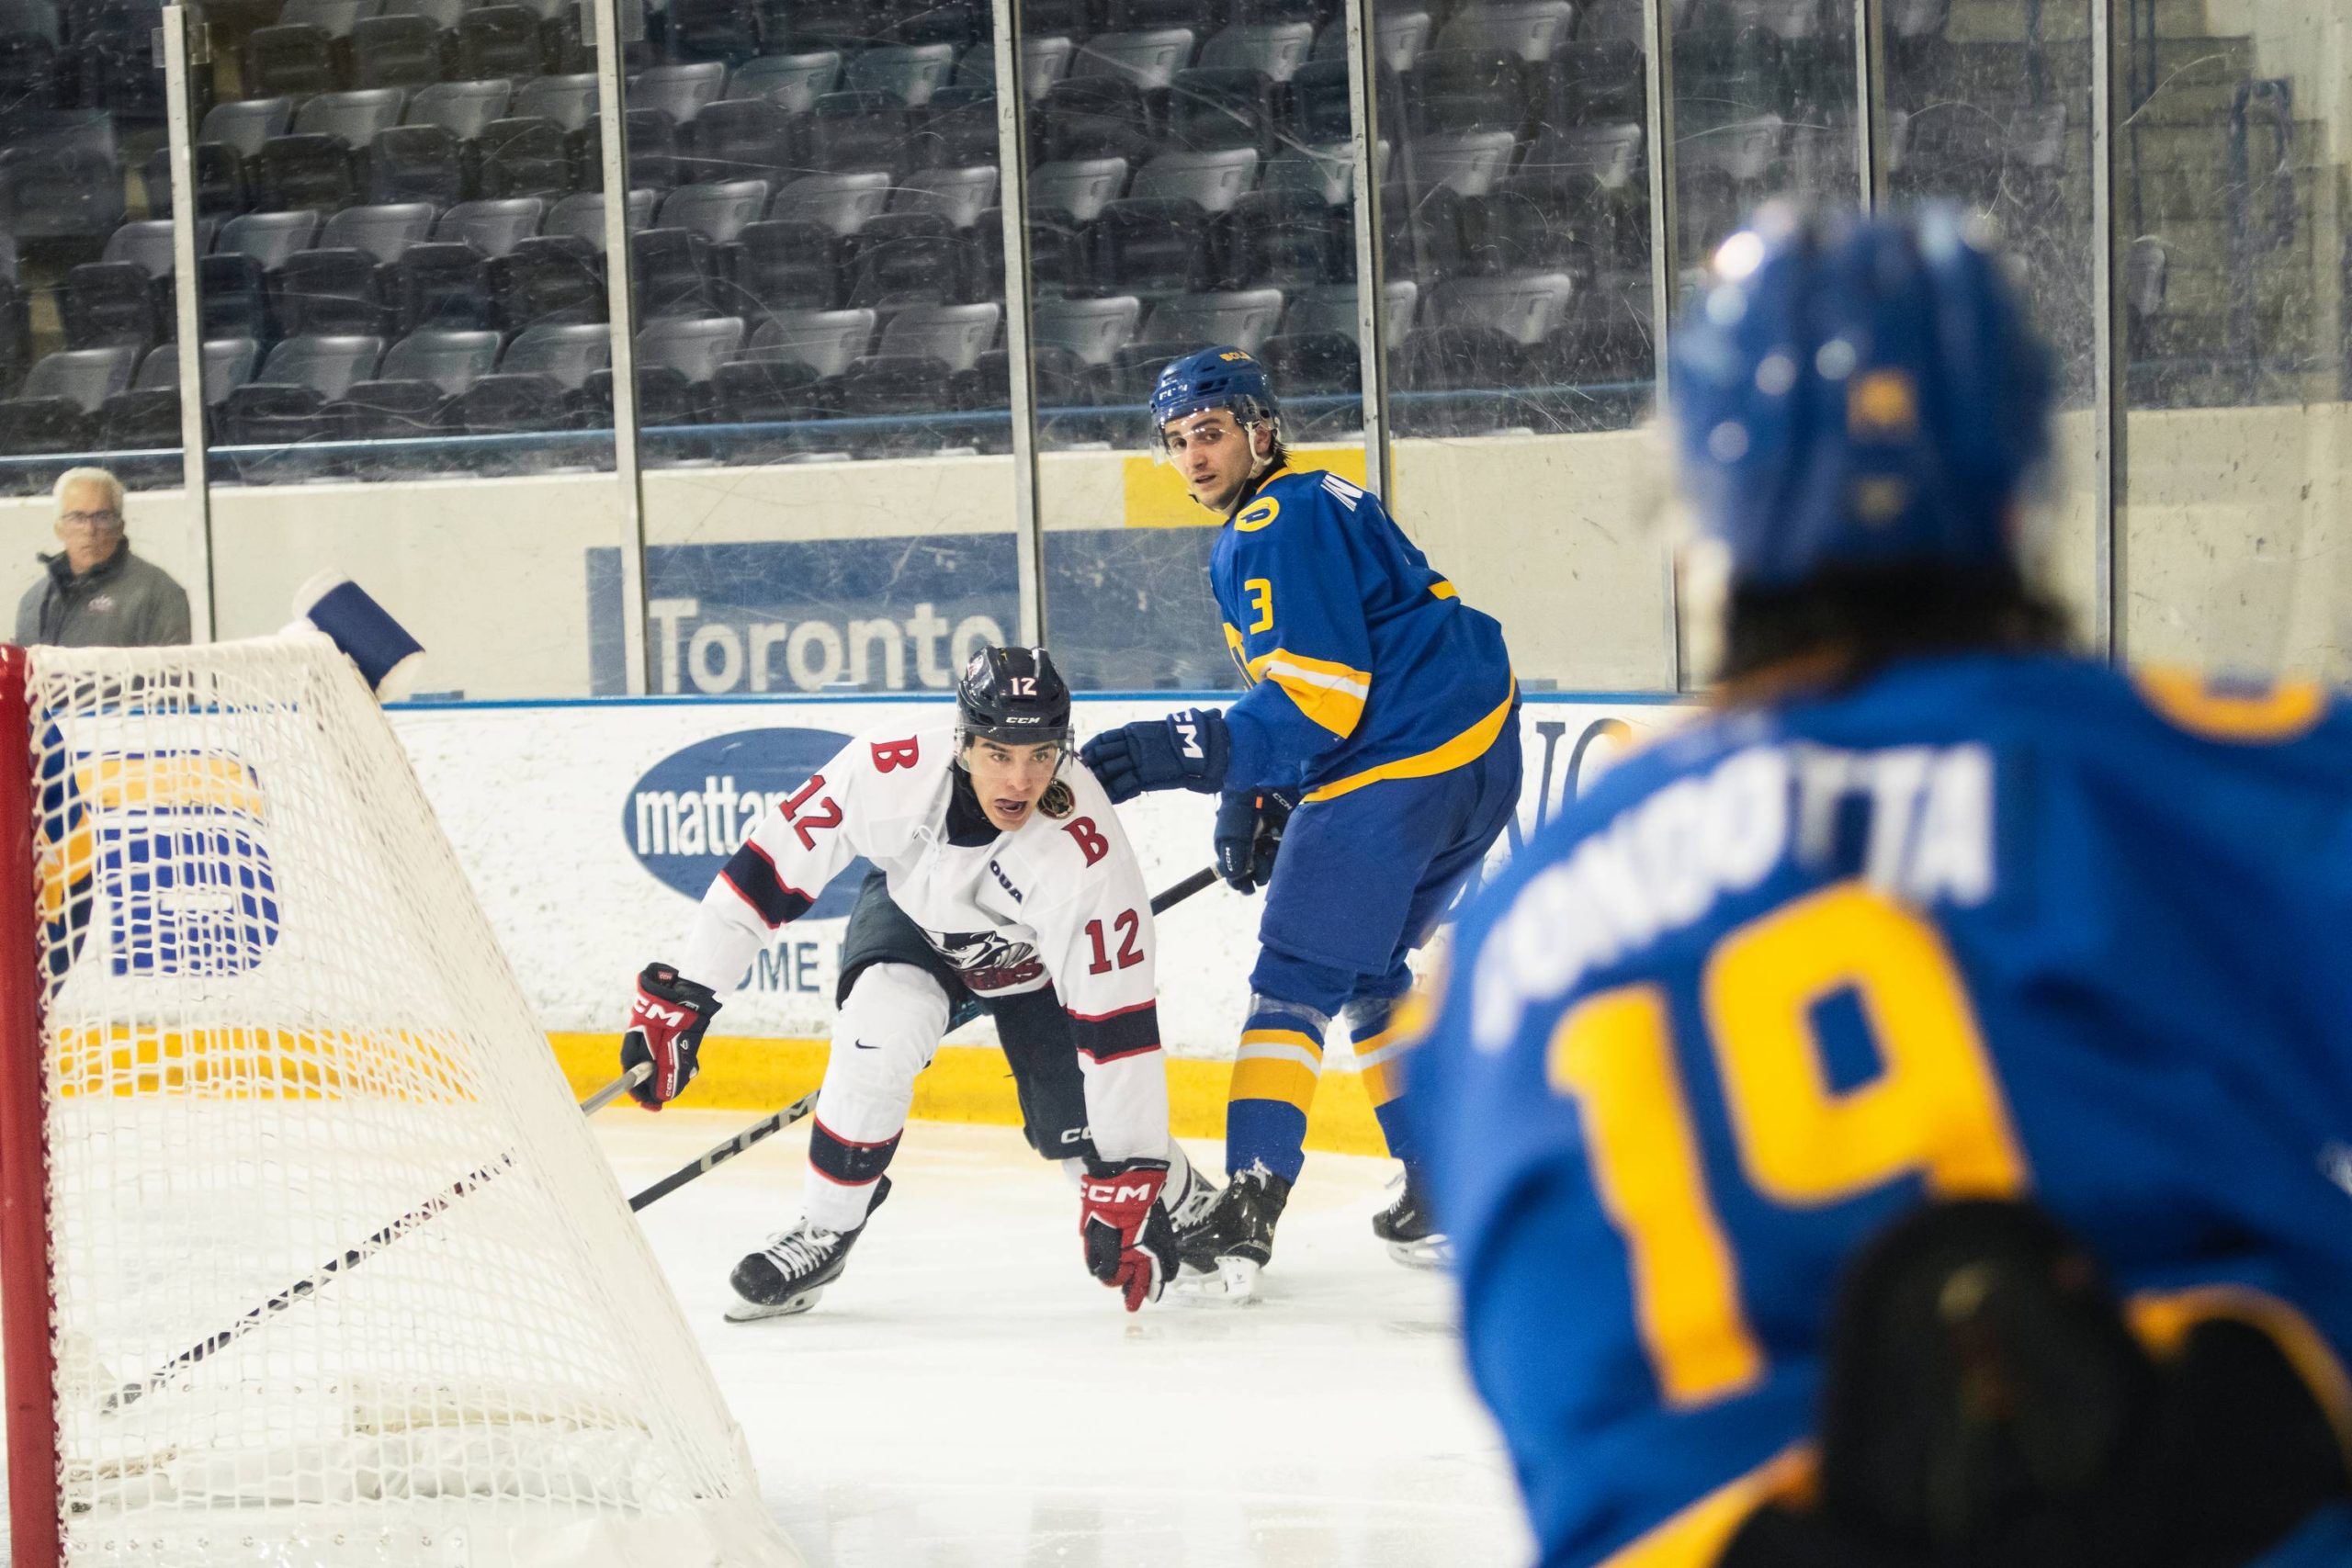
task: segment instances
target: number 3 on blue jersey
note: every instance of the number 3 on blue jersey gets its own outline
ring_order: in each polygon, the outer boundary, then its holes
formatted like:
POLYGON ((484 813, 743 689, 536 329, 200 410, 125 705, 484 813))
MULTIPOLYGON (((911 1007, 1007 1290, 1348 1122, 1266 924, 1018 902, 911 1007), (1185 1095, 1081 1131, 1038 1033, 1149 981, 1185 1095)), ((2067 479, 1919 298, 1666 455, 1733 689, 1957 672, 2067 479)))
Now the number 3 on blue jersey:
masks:
POLYGON ((1265 578, 1254 578, 1244 581, 1243 587, 1254 614, 1251 623, 1247 629, 1249 635, 1270 629, 1273 624, 1271 581, 1265 578))
MULTIPOLYGON (((1763 1198, 1792 1208, 1825 1206, 1914 1174, 1937 1196, 2013 1194, 2027 1185, 2026 1165, 1959 970, 1937 929, 1912 910, 1858 882, 1820 889, 1726 934, 1706 958, 1700 983, 1707 1032, 1745 1180, 1763 1198), (1832 1088, 1813 1020, 1815 1006, 1842 991, 1856 998, 1875 1045, 1882 1069, 1870 1082, 1842 1092, 1832 1088)), ((1627 1250, 1637 1323, 1664 1399, 1675 1407, 1703 1405, 1742 1391, 1762 1376, 1765 1359, 1741 1303, 1736 1261, 1708 1192, 1700 1139, 1678 1070, 1665 992, 1646 982, 1583 998, 1559 1022, 1546 1054, 1550 1086, 1577 1101, 1599 1200, 1627 1250)))

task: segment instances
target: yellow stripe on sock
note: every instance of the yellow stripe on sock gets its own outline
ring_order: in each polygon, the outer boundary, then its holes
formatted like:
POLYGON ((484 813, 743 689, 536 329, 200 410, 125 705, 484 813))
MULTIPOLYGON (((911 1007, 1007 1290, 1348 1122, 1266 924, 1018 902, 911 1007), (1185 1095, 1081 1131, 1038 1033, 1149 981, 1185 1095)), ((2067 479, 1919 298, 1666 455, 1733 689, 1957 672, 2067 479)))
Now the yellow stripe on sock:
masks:
POLYGON ((1272 1100, 1290 1104, 1303 1112, 1309 1111, 1315 1099, 1319 1074, 1289 1057, 1243 1057, 1234 1064, 1228 1096, 1230 1101, 1248 1100, 1272 1100))

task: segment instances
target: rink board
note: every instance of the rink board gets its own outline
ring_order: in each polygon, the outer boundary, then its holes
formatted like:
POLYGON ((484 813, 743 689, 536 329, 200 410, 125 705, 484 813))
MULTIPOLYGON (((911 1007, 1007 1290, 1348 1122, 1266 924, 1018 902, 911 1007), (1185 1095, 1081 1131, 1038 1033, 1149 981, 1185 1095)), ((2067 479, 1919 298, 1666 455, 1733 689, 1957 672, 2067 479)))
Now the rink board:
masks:
MULTIPOLYGON (((790 1103, 820 1083, 829 1050, 828 1041, 707 1037, 699 1056, 704 1067, 687 1101, 696 1108, 767 1111, 790 1103)), ((1003 1055, 992 1045, 944 1045, 918 1080, 910 1115, 918 1120, 1017 1126, 1023 1121, 1003 1055)), ((1329 1152, 1379 1156, 1386 1151, 1367 1092, 1355 1071, 1335 1067, 1322 1073, 1309 1117, 1306 1146, 1329 1152)), ((1178 1136, 1217 1140, 1224 1136, 1229 1061, 1173 1057, 1167 1063, 1171 1129, 1178 1136)), ((554 1032, 549 1041, 577 1098, 583 1099, 616 1077, 619 1035, 608 1033, 554 1032)))
MULTIPOLYGON (((636 972, 678 950, 700 893, 759 815, 854 738, 875 731, 910 733, 953 722, 944 692, 919 697, 649 698, 535 704, 402 705, 391 720, 543 1026, 556 1035, 591 1037, 561 1047, 583 1084, 601 1083, 636 972)), ((711 1051, 695 1096, 707 1105, 775 1106, 774 1089, 815 1080, 832 1019, 838 950, 860 869, 853 867, 806 918, 783 931, 726 1003, 717 1031, 746 1047, 711 1051)), ((1177 1111, 1209 1136, 1221 1118, 1225 1075, 1246 1009, 1259 904, 1218 884, 1159 917, 1158 987, 1177 1111)), ((1527 773, 1517 820, 1494 857, 1497 864, 1624 752, 1679 721, 1689 709, 1659 698, 1529 695, 1519 725, 1527 773)), ((1125 805, 1120 818, 1154 889, 1177 883, 1210 861, 1213 798, 1171 791, 1125 805)), ((951 1036, 951 1043, 987 1047, 962 1068, 952 1051, 928 1074, 942 1118, 1009 1121, 1010 1094, 985 1019, 951 1036)), ((1082 734, 1187 705, 1231 702, 1233 693, 1156 694, 1080 699, 1077 722, 1082 734)), ((1374 1147, 1347 1050, 1335 1044, 1329 1103, 1328 1147, 1374 1147)))

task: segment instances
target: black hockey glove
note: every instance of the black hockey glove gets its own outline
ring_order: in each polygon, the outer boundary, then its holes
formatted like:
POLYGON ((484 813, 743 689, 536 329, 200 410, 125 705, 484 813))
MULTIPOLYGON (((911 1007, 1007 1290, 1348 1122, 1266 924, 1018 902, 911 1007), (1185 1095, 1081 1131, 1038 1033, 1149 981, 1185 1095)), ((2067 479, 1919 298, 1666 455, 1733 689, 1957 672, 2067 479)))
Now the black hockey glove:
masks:
POLYGON ((1222 797, 1214 832, 1216 861, 1219 874, 1237 891, 1246 895, 1268 883, 1283 834, 1295 804, 1289 794, 1271 790, 1231 791, 1222 797))
POLYGON ((652 1065, 653 1072, 629 1092, 644 1108, 656 1111, 684 1090, 698 1071, 698 1046, 708 1022, 721 1005, 711 988, 683 977, 673 966, 657 963, 647 965, 640 975, 619 1057, 624 1072, 645 1061, 652 1065))
POLYGON ((1122 1291, 1126 1310, 1134 1314, 1147 1302, 1157 1302, 1177 1268, 1174 1231, 1159 1198, 1170 1168, 1169 1161, 1140 1158, 1109 1165, 1089 1157, 1081 1182, 1081 1234, 1086 1265, 1099 1282, 1122 1291))
POLYGON ((1080 753, 1114 805, 1148 791, 1182 787, 1203 794, 1220 790, 1231 749, 1222 710, 1194 708, 1157 719, 1137 721, 1100 734, 1086 741, 1080 753))

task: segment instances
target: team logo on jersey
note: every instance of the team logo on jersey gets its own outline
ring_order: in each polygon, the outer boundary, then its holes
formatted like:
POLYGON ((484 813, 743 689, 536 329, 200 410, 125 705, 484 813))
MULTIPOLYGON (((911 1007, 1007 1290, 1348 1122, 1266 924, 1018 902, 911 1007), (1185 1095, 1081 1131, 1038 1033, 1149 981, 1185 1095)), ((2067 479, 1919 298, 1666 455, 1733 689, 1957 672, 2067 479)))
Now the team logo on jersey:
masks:
POLYGON ((1050 818, 1058 819, 1068 817, 1075 807, 1074 795, 1068 784, 1057 778, 1046 788, 1040 798, 1038 806, 1041 814, 1050 818))
POLYGON ((1248 532, 1256 531, 1271 525, 1279 516, 1280 507, 1278 501, 1272 497, 1261 496, 1235 516, 1233 525, 1238 531, 1248 532))
MULTIPOLYGON (((790 796, 852 739, 844 734, 814 728, 777 728, 738 731, 695 742, 659 761, 632 786, 622 803, 621 829, 639 863, 662 884, 688 898, 700 899, 715 875, 766 814, 790 796)), ((804 919, 845 918, 869 867, 861 858, 833 880, 804 919)))

